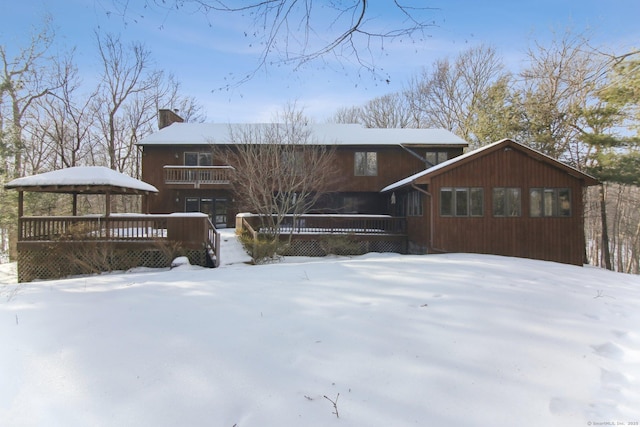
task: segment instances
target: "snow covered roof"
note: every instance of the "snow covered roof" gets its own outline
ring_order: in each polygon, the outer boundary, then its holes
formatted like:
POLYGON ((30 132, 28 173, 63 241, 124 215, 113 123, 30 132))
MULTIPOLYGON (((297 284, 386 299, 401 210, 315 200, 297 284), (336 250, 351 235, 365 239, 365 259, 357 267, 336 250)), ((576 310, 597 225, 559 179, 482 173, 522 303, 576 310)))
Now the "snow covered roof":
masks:
POLYGON ((96 166, 87 166, 85 167, 72 167, 15 179, 5 185, 5 188, 26 191, 59 192, 73 192, 89 194, 99 194, 109 192, 122 194, 157 193, 158 191, 154 186, 108 168, 96 166))
POLYGON ((391 191, 410 184, 420 178, 427 175, 431 175, 450 166, 461 162, 471 157, 474 157, 490 151, 501 145, 508 144, 513 147, 517 147, 546 161, 551 162, 559 166, 577 176, 584 178, 588 181, 588 185, 593 185, 597 183, 596 179, 576 169, 538 151, 525 146, 509 139, 505 139, 495 142, 453 158, 410 176, 402 180, 396 182, 382 189, 381 192, 391 191))
MULTIPOLYGON (((444 129, 382 128, 367 128, 358 124, 310 124, 312 142, 321 144, 334 145, 433 145, 461 146, 465 147, 469 144, 463 139, 444 129)), ((145 145, 232 144, 229 131, 234 128, 269 126, 269 124, 231 124, 209 123, 174 123, 142 139, 138 144, 145 145)))

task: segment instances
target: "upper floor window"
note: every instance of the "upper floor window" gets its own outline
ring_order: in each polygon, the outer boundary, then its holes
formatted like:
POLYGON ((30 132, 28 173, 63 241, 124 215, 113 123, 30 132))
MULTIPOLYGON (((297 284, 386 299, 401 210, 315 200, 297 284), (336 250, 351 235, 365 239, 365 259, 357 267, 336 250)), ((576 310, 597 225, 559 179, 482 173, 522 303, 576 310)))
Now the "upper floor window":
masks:
POLYGON ((294 151, 282 151, 280 154, 280 163, 279 167, 283 174, 288 175, 293 175, 298 176, 304 174, 304 158, 302 152, 294 151))
POLYGON ((497 217, 517 217, 521 216, 521 188, 510 188, 498 187, 493 189, 493 215, 497 217))
POLYGON ((448 160, 448 153, 446 152, 427 151, 425 155, 425 159, 427 163, 427 167, 435 166, 436 165, 445 161, 448 160))
POLYGON ((530 217, 571 217, 571 194, 569 188, 532 188, 530 191, 530 217))
POLYGON ((442 188, 440 192, 440 210, 441 216, 483 216, 484 212, 484 192, 483 188, 442 188))
POLYGON ((377 156, 377 152, 355 152, 355 164, 354 166, 355 176, 377 176, 378 167, 377 156))
POLYGON ((184 166, 212 166, 212 153, 208 152, 184 152, 184 166))

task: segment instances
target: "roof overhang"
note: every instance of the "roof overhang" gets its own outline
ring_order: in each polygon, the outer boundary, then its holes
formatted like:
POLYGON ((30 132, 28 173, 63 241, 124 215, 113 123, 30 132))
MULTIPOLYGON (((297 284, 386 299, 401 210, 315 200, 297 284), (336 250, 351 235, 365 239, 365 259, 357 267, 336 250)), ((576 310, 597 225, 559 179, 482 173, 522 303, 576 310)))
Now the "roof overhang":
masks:
POLYGON ((157 188, 144 182, 105 167, 73 167, 15 179, 5 185, 4 188, 20 191, 77 194, 116 194, 145 195, 158 193, 157 188))
POLYGON ((397 189, 414 185, 425 184, 429 184, 431 178, 470 162, 482 156, 484 156, 499 150, 510 149, 517 150, 535 159, 546 163, 553 167, 559 168, 568 174, 583 182, 584 186, 598 185, 600 183, 596 178, 538 151, 519 143, 509 139, 504 139, 467 153, 444 162, 389 185, 381 190, 381 192, 393 191, 397 189))

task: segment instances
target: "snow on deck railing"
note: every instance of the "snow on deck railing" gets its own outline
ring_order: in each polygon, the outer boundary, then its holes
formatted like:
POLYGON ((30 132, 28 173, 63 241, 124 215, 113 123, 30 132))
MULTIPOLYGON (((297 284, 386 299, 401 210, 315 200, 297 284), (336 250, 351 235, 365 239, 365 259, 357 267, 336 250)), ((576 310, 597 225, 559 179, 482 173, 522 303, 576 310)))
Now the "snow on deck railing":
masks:
POLYGON ((19 241, 45 241, 62 240, 66 241, 83 240, 147 240, 164 239, 168 237, 169 219, 182 219, 188 221, 190 217, 200 221, 204 218, 208 219, 207 214, 197 213, 178 213, 176 214, 150 215, 140 214, 113 214, 107 217, 103 215, 69 216, 58 216, 54 217, 46 216, 23 217, 19 219, 19 241))
POLYGON ((190 184, 197 187, 203 184, 229 184, 231 173, 235 168, 228 166, 169 166, 164 166, 164 182, 167 184, 190 184))
POLYGON ((387 235, 391 234, 400 235, 406 234, 406 222, 404 218, 394 217, 388 215, 348 214, 309 214, 297 216, 287 214, 277 230, 267 227, 260 227, 259 222, 260 215, 254 214, 245 214, 244 218, 257 230, 261 233, 273 234, 277 232, 281 234, 381 234, 387 235))

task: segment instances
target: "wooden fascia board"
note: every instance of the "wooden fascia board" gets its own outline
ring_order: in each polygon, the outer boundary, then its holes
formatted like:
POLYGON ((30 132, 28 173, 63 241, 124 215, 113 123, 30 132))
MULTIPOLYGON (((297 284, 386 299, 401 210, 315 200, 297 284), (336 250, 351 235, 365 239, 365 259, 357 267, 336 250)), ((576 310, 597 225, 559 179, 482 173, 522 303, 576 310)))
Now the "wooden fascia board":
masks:
POLYGON ((553 167, 560 169, 569 175, 579 180, 583 181, 584 186, 598 185, 600 183, 597 179, 566 164, 522 145, 518 145, 525 154, 532 158, 547 164, 553 167))
POLYGON ((53 185, 49 186, 23 186, 9 187, 5 186, 5 189, 27 192, 44 192, 55 193, 78 194, 105 194, 108 192, 112 194, 129 195, 139 195, 158 194, 156 193, 138 189, 110 186, 89 186, 85 185, 77 186, 66 186, 53 185))

